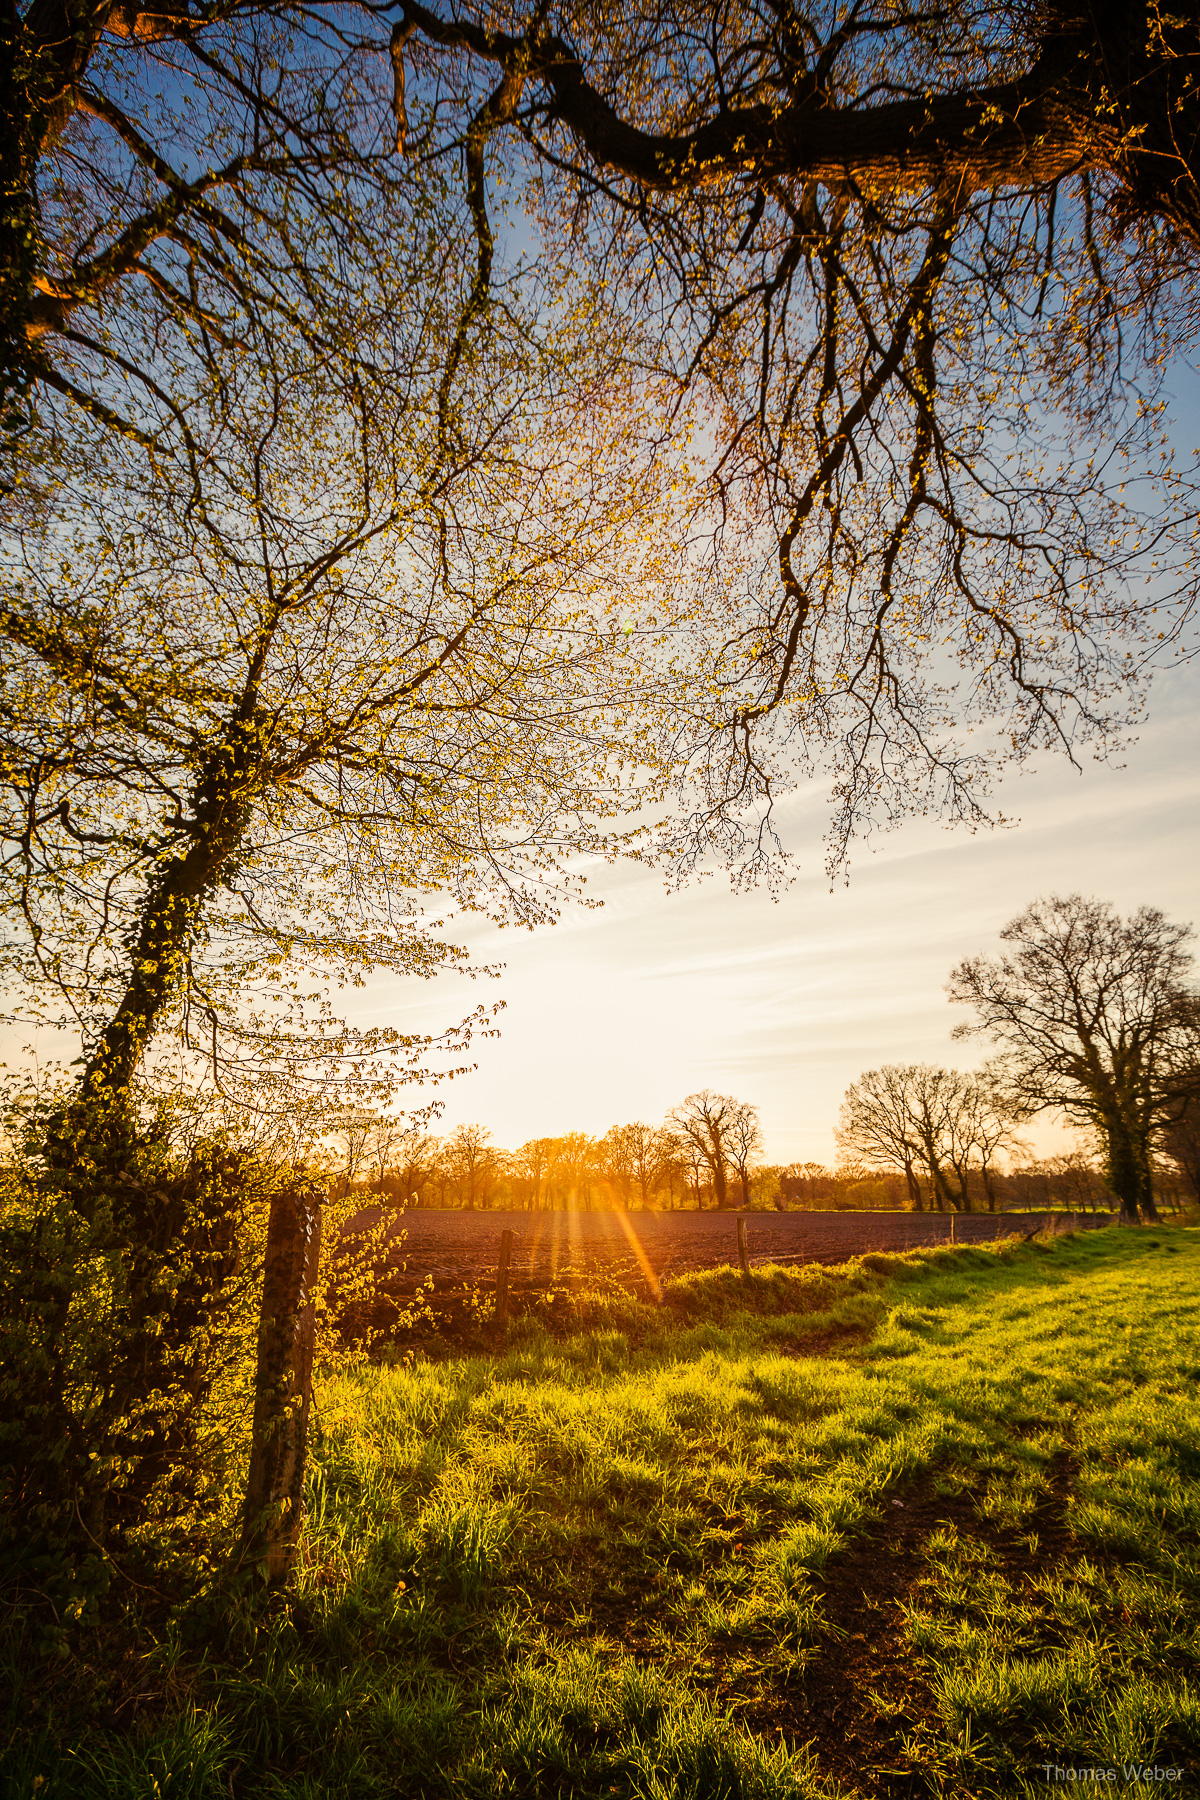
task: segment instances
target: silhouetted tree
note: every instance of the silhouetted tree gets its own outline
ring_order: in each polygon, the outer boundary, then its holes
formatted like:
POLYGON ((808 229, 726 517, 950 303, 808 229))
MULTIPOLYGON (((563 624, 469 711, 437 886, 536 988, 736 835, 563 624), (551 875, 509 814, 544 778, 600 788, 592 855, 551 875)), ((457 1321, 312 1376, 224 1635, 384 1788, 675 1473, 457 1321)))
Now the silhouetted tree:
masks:
POLYGON ((553 1140, 545 1137, 525 1141, 513 1155, 513 1169, 518 1188, 524 1195, 530 1210, 538 1210, 543 1203, 543 1184, 551 1161, 553 1140))
POLYGON ((437 1192, 439 1167, 442 1145, 438 1137, 426 1134, 417 1126, 404 1131, 391 1147, 389 1167, 397 1198, 401 1205, 430 1206, 441 1196, 437 1192))
POLYGON ((750 1166, 753 1159, 762 1150, 763 1138, 756 1108, 746 1103, 737 1103, 723 1135, 729 1160, 737 1172, 742 1191, 742 1205, 747 1208, 750 1203, 750 1166))
POLYGON ((459 1206, 466 1210, 485 1208, 489 1203, 499 1167, 498 1152, 489 1142, 491 1133, 480 1124, 462 1124, 455 1128, 445 1143, 442 1159, 459 1206))
POLYGON ((923 1163, 922 1146, 914 1121, 911 1092, 916 1072, 912 1066, 889 1065, 865 1072, 846 1092, 835 1134, 841 1152, 903 1171, 913 1211, 922 1211, 925 1205, 918 1170, 923 1163))
MULTIPOLYGON (((711 1180, 718 1209, 728 1207, 728 1164, 730 1160, 729 1136, 741 1104, 731 1097, 714 1093, 706 1089, 690 1096, 668 1115, 669 1123, 689 1147, 689 1153, 700 1159, 711 1180)), ((699 1205, 699 1186, 697 1181, 696 1190, 699 1205)))
POLYGON ((972 1210, 972 1178, 978 1173, 991 1210, 996 1207, 992 1168, 998 1150, 1016 1148, 1012 1105, 993 1068, 974 1074, 926 1065, 891 1065, 864 1073, 847 1091, 835 1136, 844 1154, 903 1171, 913 1210, 922 1210, 923 1198, 919 1172, 923 1172, 932 1204, 938 1209, 972 1210))
POLYGON ((636 1127, 613 1126, 597 1146, 597 1166, 603 1178, 608 1184, 620 1208, 627 1208, 632 1194, 635 1177, 636 1149, 633 1137, 636 1127))
POLYGON ((1144 906, 1124 920, 1109 903, 1072 896, 1036 901, 1000 933, 1010 952, 1000 958, 968 958, 951 974, 950 998, 975 1009, 976 1023, 957 1027, 957 1035, 986 1034, 1004 1049, 1000 1060, 1015 1100, 1027 1116, 1053 1110, 1091 1126, 1105 1148, 1106 1176, 1126 1222, 1156 1218, 1151 1165, 1153 1137, 1181 1108, 1194 1065, 1188 973, 1193 959, 1185 947, 1192 928, 1169 922, 1159 910, 1144 906))

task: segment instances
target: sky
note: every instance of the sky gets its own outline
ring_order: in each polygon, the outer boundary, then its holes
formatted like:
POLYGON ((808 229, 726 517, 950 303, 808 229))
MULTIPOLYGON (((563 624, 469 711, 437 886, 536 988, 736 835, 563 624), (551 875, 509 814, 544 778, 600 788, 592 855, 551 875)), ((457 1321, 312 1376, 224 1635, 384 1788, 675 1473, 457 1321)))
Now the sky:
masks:
MULTIPOLYGON (((500 1146, 577 1129, 594 1134, 636 1118, 659 1124, 668 1108, 707 1086, 758 1106, 769 1162, 835 1161, 834 1125, 845 1088, 866 1069, 888 1062, 929 1061, 970 1068, 989 1054, 986 1043, 952 1041, 951 1030, 965 1015, 943 992, 951 968, 966 955, 999 950, 999 929, 1037 896, 1077 892, 1109 900, 1124 913, 1144 903, 1200 926, 1200 869, 1196 825, 1200 798, 1199 663, 1160 675, 1139 737, 1120 768, 1047 758, 997 788, 997 804, 1020 822, 1011 828, 973 834, 916 821, 856 852, 848 886, 830 887, 822 855, 823 788, 796 795, 783 812, 784 835, 802 867, 783 895, 733 893, 717 874, 678 893, 665 892, 661 875, 631 863, 592 866, 587 888, 604 906, 568 912, 557 925, 530 933, 476 926, 454 932, 480 961, 504 961, 501 978, 483 983, 444 977, 428 984, 379 983, 362 994, 355 1021, 438 1031, 482 1001, 504 1000, 499 1038, 474 1042, 477 1069, 439 1090, 446 1106, 435 1131, 480 1121, 500 1146)), ((1071 1142, 1050 1122, 1027 1134, 1039 1155, 1071 1142)))

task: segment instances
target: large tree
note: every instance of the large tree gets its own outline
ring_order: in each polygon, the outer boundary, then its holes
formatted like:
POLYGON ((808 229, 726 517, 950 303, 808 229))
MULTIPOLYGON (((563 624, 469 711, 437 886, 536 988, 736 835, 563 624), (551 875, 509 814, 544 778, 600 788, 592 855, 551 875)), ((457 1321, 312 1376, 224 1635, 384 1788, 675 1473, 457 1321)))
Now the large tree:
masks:
POLYGON ((353 245, 363 218, 396 179, 398 142, 414 167, 462 168, 477 244, 472 303, 482 309, 507 279, 493 217, 506 191, 533 222, 514 235, 546 276, 589 265, 620 285, 625 316, 654 330, 621 347, 684 405, 673 455, 693 483, 685 543, 693 611, 676 643, 704 683, 674 744, 682 801, 664 841, 686 865, 709 847, 758 867, 772 856, 771 807, 781 786, 822 766, 834 779, 833 857, 856 828, 919 809, 978 820, 992 771, 1045 745, 1104 752, 1136 711, 1148 657, 1174 634, 1194 590, 1190 479, 1173 469, 1161 428, 1167 361, 1195 333, 1200 26, 1153 5, 919 3, 901 10, 740 0, 709 5, 607 3, 298 8, 268 0, 150 13, 109 4, 85 11, 43 0, 9 28, 17 126, 9 137, 10 294, 25 376, 93 407, 112 404, 78 360, 119 291, 149 295, 192 329, 223 329, 249 313, 268 334, 313 292, 339 288, 340 258, 312 258, 290 227, 319 212, 353 245))
POLYGON ((1155 1133, 1179 1115, 1194 1076, 1194 998, 1189 987, 1191 927, 1170 922, 1159 910, 1145 906, 1123 919, 1110 904, 1075 895, 1036 901, 1002 930, 1005 956, 968 958, 953 971, 948 990, 952 999, 975 1009, 975 1023, 957 1027, 958 1034, 984 1033, 1001 1047, 1010 1090, 1027 1117, 1051 1110, 1092 1127, 1105 1150, 1107 1181, 1127 1222, 1156 1218, 1151 1159, 1155 1133))
POLYGON ((156 363, 159 397, 124 382, 123 406, 140 421, 133 436, 55 396, 44 397, 3 533, 5 678, 1 707, 10 975, 25 985, 36 1012, 69 1018, 85 1040, 80 1106, 123 1094, 169 1023, 182 1056, 201 1056, 224 1087, 298 1070, 320 1048, 348 1069, 371 1044, 315 1025, 313 977, 351 983, 370 967, 429 974, 454 954, 419 918, 420 895, 528 922, 552 910, 556 871, 570 848, 598 848, 628 780, 643 784, 656 760, 652 731, 640 731, 634 654, 619 619, 631 584, 654 574, 644 526, 657 480, 621 424, 620 377, 582 294, 542 293, 481 313, 447 275, 472 263, 470 215, 436 184, 415 180, 362 225, 355 256, 319 212, 289 225, 312 263, 342 259, 343 299, 336 319, 317 292, 306 317, 232 344, 177 330, 171 309, 114 308, 91 372, 111 395, 113 342, 133 368, 156 363))
MULTIPOLYGON (((125 1484, 124 1521, 137 1518, 143 1485, 125 1479, 171 1436, 154 1411, 195 1345, 211 1345, 238 1260, 234 1213, 248 1180, 227 1157, 176 1180, 160 1141, 147 1150, 147 1067, 267 1121, 319 1119, 333 1086, 357 1104, 365 1085, 427 1069, 426 1047, 389 1025, 350 1030, 335 995, 377 969, 417 977, 463 961, 441 928, 451 907, 527 923, 553 912, 573 850, 603 851, 630 788, 650 791, 659 754, 629 615, 656 590, 650 517, 664 477, 626 422, 632 394, 627 360, 613 347, 602 293, 581 281, 513 283, 481 300, 482 247, 469 203, 435 171, 416 167, 355 194, 353 231, 335 207, 273 187, 216 275, 183 257, 165 291, 152 270, 108 288, 86 333, 58 334, 71 379, 42 381, 28 430, 9 448, 7 505, 0 537, 0 758, 4 972, 27 1016, 67 1026, 81 1041, 78 1077, 40 1133, 42 1162, 5 1240, 5 1330, 24 1342, 30 1292, 55 1296, 36 1312, 37 1441, 10 1489, 73 1510, 77 1480, 90 1492, 81 1530, 103 1543, 109 1486, 125 1484), (264 267, 275 288, 269 308, 255 283, 264 267), (83 1354, 76 1326, 97 1319, 83 1354)), ((268 1268, 289 1271, 285 1314, 311 1317, 318 1207, 310 1185, 271 1205, 271 1231, 307 1249, 303 1261, 268 1253, 268 1268)), ((259 1398, 287 1392, 276 1366, 260 1381, 259 1398)))
POLYGON ((834 860, 856 828, 917 809, 979 819, 991 771, 1042 746, 1106 748, 1127 721, 1146 653, 1179 623, 1171 599, 1193 596, 1190 487, 1169 470, 1157 408, 1166 356, 1195 329, 1197 24, 1147 7, 917 5, 900 11, 748 1, 699 7, 653 0, 615 15, 607 5, 513 8, 507 29, 495 11, 456 6, 452 17, 412 0, 399 33, 410 66, 454 95, 486 92, 542 162, 547 220, 627 278, 631 304, 659 318, 663 377, 707 401, 710 479, 694 518, 709 547, 710 605, 694 652, 708 672, 712 698, 688 745, 686 801, 672 844, 686 864, 706 845, 760 867, 771 853, 770 807, 779 787, 825 763, 835 782, 834 860), (1152 569, 1159 579, 1148 596, 1134 584, 1152 569))

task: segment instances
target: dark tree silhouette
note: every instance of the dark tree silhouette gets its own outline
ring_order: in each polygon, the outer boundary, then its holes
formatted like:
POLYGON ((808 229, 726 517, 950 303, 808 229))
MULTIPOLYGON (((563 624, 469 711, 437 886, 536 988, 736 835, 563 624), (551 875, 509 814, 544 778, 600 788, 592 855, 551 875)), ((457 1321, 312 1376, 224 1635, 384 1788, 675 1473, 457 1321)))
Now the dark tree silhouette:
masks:
POLYGON ((968 958, 951 974, 950 998, 975 1009, 976 1023, 957 1027, 958 1034, 984 1033, 999 1044, 1012 1093, 1027 1116, 1053 1110, 1091 1125, 1105 1147, 1107 1179, 1127 1222, 1156 1218, 1150 1154, 1156 1132, 1178 1115, 1194 1070, 1190 994, 1186 981, 1193 957, 1185 947, 1192 928, 1169 922, 1160 911, 1144 906, 1125 920, 1109 904, 1076 896, 1036 901, 1000 933, 1010 952, 1000 958, 968 958))
MULTIPOLYGON (((718 1209, 728 1207, 728 1166, 730 1159, 728 1139, 739 1109, 739 1103, 730 1096, 716 1094, 706 1089, 690 1096, 668 1116, 668 1121, 686 1145, 695 1168, 706 1167, 711 1180, 718 1209)), ((697 1180, 696 1191, 699 1203, 699 1184, 697 1180)))
POLYGON ((741 1190, 743 1207, 750 1207, 750 1164, 763 1148, 763 1137, 756 1108, 746 1103, 738 1103, 725 1132, 725 1145, 728 1157, 737 1173, 741 1190))

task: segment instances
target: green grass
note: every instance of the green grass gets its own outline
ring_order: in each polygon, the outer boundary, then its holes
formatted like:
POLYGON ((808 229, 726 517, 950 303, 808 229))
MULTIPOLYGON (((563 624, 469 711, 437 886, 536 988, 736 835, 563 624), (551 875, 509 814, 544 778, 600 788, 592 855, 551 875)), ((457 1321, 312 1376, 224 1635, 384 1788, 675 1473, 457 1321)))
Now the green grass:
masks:
POLYGON ((302 1572, 294 1593, 265 1617, 196 1608, 141 1644, 115 1692, 86 1661, 51 1689, 9 1665, 14 1697, 3 1776, 12 1795, 270 1800, 351 1797, 629 1796, 631 1800, 808 1800, 925 1793, 974 1800, 1045 1792, 1037 1764, 1155 1762, 1191 1769, 1170 1791, 1200 1791, 1200 1413, 1200 1231, 1107 1231, 1042 1243, 865 1257, 836 1270, 705 1273, 671 1285, 659 1312, 617 1295, 590 1303, 587 1328, 563 1336, 528 1318, 497 1352, 342 1375, 321 1385, 302 1572))

